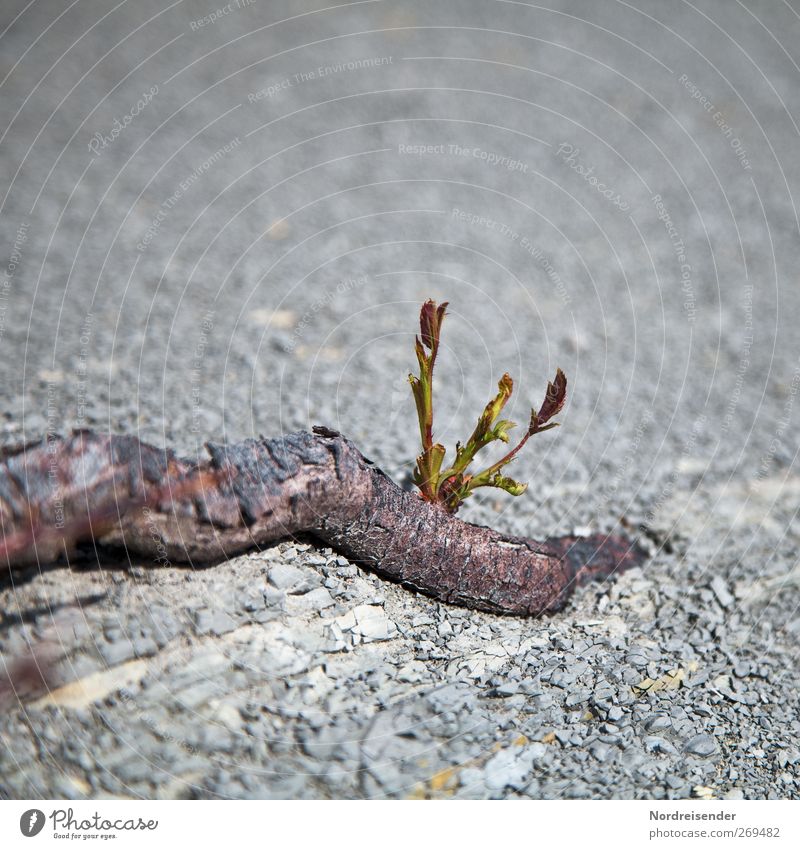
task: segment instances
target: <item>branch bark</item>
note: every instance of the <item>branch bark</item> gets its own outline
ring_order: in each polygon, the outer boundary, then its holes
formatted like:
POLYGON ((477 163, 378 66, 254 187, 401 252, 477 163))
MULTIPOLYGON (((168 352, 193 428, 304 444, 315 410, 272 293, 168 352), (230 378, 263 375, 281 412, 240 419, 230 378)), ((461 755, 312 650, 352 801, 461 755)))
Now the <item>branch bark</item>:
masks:
POLYGON ((620 536, 558 537, 540 543, 467 523, 399 488, 340 433, 316 427, 314 433, 298 432, 274 439, 250 439, 231 446, 207 444, 210 459, 198 464, 129 437, 80 432, 6 453, 0 463, 0 559, 12 567, 25 562, 43 562, 71 552, 77 543, 89 539, 119 545, 162 561, 212 563, 262 544, 301 532, 311 533, 347 557, 385 577, 440 600, 495 613, 533 616, 561 609, 576 586, 643 562, 644 552, 620 536))

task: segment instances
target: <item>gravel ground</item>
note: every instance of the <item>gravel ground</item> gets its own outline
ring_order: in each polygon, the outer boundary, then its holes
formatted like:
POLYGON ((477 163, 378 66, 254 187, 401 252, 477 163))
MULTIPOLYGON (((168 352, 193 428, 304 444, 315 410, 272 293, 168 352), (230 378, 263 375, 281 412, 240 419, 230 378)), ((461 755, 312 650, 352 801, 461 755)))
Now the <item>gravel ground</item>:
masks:
POLYGON ((580 591, 562 614, 539 620, 501 618, 444 606, 376 578, 310 539, 293 540, 202 570, 87 553, 73 563, 34 569, 0 581, 0 650, 5 661, 25 654, 28 642, 55 655, 58 688, 43 698, 18 702, 0 718, 0 795, 12 797, 800 798, 798 659, 798 344, 800 8, 796 2, 558 2, 551 8, 516 2, 240 2, 30 4, 6 0, 0 22, 2 285, 0 292, 2 439, 7 445, 80 426, 129 433, 194 454, 205 442, 326 425, 340 429, 399 481, 407 477, 418 439, 408 384, 416 311, 426 296, 452 303, 437 375, 438 433, 447 445, 465 436, 503 370, 519 379, 511 416, 523 421, 558 364, 570 378, 571 396, 559 430, 538 437, 515 466, 529 493, 475 497, 464 518, 533 537, 622 526, 651 545, 646 567, 580 591))

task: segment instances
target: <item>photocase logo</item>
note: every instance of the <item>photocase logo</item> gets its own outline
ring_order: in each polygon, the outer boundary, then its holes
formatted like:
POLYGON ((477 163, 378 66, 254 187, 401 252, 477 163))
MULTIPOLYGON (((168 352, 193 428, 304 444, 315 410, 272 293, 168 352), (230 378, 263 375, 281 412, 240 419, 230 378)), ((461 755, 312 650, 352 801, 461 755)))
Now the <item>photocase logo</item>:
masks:
POLYGON ((30 809, 22 814, 20 821, 20 829, 23 835, 30 837, 38 835, 44 827, 45 821, 45 815, 41 810, 35 809, 30 809))

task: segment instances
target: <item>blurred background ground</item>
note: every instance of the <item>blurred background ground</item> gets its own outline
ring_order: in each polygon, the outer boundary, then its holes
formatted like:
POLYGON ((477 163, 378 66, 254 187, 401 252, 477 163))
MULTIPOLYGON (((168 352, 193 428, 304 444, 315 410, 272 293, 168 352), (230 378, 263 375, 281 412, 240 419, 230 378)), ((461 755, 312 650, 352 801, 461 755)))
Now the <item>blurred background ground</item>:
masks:
POLYGON ((506 619, 445 607, 375 578, 309 540, 294 540, 203 571, 94 556, 5 578, 0 586, 0 649, 5 662, 41 645, 57 653, 59 689, 39 702, 22 698, 0 717, 0 793, 12 797, 656 797, 779 798, 800 796, 797 525, 798 259, 800 8, 796 2, 444 2, 146 2, 59 4, 6 1, 0 22, 2 286, 0 292, 2 439, 10 445, 76 426, 125 432, 193 455, 206 441, 276 434, 321 423, 342 430, 397 480, 409 473, 418 438, 408 384, 418 306, 427 296, 451 302, 437 379, 438 436, 449 446, 468 433, 503 370, 518 380, 511 417, 523 422, 558 364, 569 375, 571 395, 560 430, 538 437, 517 463, 514 475, 532 483, 525 497, 476 497, 463 517, 530 536, 644 526, 655 556, 642 569, 580 592, 562 614, 538 621, 506 619))

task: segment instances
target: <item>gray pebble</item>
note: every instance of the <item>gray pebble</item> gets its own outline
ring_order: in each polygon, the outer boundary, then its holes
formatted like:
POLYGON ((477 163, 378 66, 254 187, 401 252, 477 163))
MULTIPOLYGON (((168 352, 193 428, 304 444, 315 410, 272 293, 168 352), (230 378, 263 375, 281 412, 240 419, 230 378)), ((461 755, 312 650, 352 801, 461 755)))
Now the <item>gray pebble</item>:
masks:
POLYGON ((735 603, 735 599, 729 590, 725 582, 720 576, 716 575, 712 579, 710 583, 711 588, 720 604, 725 608, 729 608, 735 603))
POLYGON ((645 748, 649 752, 670 754, 678 752, 677 751, 674 745, 662 737, 656 736, 646 736, 643 741, 645 748))
POLYGON ((127 638, 120 635, 119 639, 112 642, 106 642, 100 643, 98 649, 101 656, 108 666, 114 666, 134 658, 136 654, 133 643, 127 638))
POLYGON ((709 757, 717 752, 718 747, 715 738, 708 734, 700 734, 693 737, 684 744, 684 752, 704 758, 709 757))
POLYGON ((502 750, 492 757, 486 765, 484 772, 487 788, 494 793, 499 793, 507 787, 520 788, 524 780, 531 770, 532 758, 529 752, 527 756, 518 749, 508 748, 502 750))
POLYGON ((746 677, 750 674, 751 666, 749 662, 745 661, 742 661, 735 664, 733 669, 734 675, 740 678, 746 677))
POLYGON ((222 610, 213 610, 206 608, 202 608, 195 612, 195 625, 197 633, 202 635, 210 633, 219 636, 232 631, 237 627, 237 623, 229 614, 222 610))
POLYGON ((275 587, 280 590, 287 591, 302 584, 306 580, 306 575, 305 571, 287 563, 278 562, 271 566, 269 573, 269 582, 275 587))
POLYGON ((655 714, 644 721, 644 728, 648 731, 662 731, 672 727, 672 721, 668 715, 664 714, 655 714))

